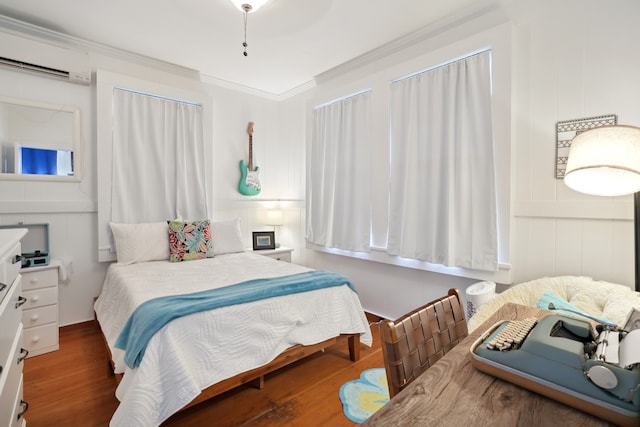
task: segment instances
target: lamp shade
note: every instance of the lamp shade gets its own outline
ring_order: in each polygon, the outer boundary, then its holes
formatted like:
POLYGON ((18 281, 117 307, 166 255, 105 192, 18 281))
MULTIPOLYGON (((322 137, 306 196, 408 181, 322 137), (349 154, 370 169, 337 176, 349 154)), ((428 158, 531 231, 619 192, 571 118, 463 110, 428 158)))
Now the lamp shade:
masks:
POLYGON ((283 225, 283 214, 282 210, 272 209, 273 210, 268 210, 266 213, 266 217, 265 224, 268 225, 276 226, 283 225))
POLYGON ((265 4, 266 4, 268 0, 231 0, 232 3, 240 10, 244 12, 251 13, 256 11, 260 8, 265 4), (245 5, 251 6, 246 8, 245 5))
POLYGON ((618 125, 594 128, 578 134, 571 143, 564 179, 565 184, 570 188, 581 193, 603 196, 616 196, 630 194, 640 191, 640 128, 631 126, 618 125))

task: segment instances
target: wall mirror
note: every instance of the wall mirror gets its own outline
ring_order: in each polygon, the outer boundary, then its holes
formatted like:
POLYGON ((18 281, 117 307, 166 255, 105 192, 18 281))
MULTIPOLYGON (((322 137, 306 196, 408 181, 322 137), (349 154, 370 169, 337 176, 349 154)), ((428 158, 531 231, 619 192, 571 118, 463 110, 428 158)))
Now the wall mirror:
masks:
POLYGON ((0 96, 0 180, 80 181, 82 169, 82 152, 80 130, 80 111, 78 107, 43 103, 0 96))

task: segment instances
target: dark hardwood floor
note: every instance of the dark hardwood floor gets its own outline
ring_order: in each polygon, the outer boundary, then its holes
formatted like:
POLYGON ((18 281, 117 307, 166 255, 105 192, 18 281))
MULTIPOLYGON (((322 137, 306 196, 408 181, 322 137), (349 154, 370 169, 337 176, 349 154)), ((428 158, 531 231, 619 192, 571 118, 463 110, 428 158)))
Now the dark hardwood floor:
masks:
MULTIPOLYGON (((377 323, 371 326, 375 344, 370 348, 362 345, 360 361, 354 363, 349 360, 346 344, 327 349, 266 376, 264 388, 260 390, 248 385, 242 386, 174 415, 163 426, 354 426, 344 415, 338 392, 344 382, 358 378, 363 369, 383 367, 382 353, 379 344, 377 323)), ((30 404, 26 417, 28 427, 107 426, 118 404, 115 394, 116 382, 108 370, 107 357, 101 335, 95 321, 60 328, 60 350, 27 359, 24 368, 24 400, 30 404)))

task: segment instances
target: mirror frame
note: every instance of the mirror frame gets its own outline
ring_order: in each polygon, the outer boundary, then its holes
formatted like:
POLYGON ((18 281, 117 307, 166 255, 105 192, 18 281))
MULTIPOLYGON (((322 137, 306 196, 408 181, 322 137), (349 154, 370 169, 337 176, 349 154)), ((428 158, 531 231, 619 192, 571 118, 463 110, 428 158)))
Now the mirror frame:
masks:
POLYGON ((21 181, 49 181, 78 182, 82 180, 84 155, 83 148, 83 142, 81 136, 80 107, 73 106, 50 104, 36 101, 0 96, 0 103, 17 105, 17 106, 37 108, 55 111, 67 112, 72 114, 72 136, 74 159, 74 172, 73 176, 63 176, 38 174, 0 173, 0 180, 21 181))

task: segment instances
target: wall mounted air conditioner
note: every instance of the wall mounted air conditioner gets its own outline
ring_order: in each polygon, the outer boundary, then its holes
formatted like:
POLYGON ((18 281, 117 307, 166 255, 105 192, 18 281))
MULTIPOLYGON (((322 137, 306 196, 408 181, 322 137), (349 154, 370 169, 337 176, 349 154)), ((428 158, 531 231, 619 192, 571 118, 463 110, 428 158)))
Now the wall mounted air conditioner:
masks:
POLYGON ((91 84, 91 69, 88 54, 68 49, 5 33, 0 33, 0 68, 58 79, 74 83, 87 85, 91 84))
POLYGON ((91 82, 91 75, 86 73, 78 72, 74 72, 57 69, 29 63, 8 58, 0 57, 0 67, 13 70, 26 72, 37 75, 64 80, 74 83, 89 85, 91 82))

